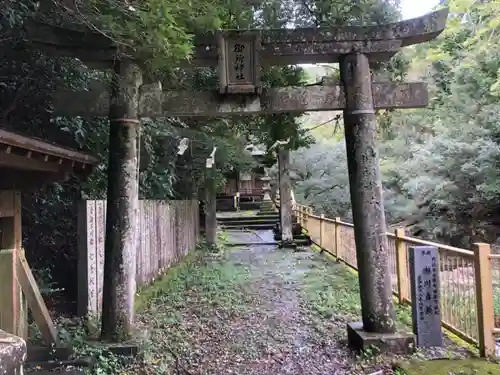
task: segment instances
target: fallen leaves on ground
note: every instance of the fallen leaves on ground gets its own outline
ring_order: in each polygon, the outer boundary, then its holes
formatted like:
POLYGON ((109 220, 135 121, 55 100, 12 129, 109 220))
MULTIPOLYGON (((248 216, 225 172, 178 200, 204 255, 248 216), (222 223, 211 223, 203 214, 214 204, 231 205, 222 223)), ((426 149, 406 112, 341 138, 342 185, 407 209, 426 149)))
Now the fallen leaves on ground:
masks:
MULTIPOLYGON (((373 358, 357 357, 346 348, 345 341, 346 322, 355 319, 359 303, 356 293, 349 281, 337 279, 337 289, 333 292, 325 282, 331 282, 324 269, 324 259, 312 252, 295 253, 270 246, 254 246, 232 249, 215 259, 200 252, 177 272, 175 278, 167 279, 161 289, 138 316, 141 326, 149 332, 148 346, 144 360, 130 368, 127 373, 145 375, 153 374, 216 375, 222 374, 259 375, 299 374, 303 375, 368 374, 380 369, 387 374, 391 373, 391 360, 384 357, 373 358)), ((346 277, 342 270, 336 277, 346 277)))

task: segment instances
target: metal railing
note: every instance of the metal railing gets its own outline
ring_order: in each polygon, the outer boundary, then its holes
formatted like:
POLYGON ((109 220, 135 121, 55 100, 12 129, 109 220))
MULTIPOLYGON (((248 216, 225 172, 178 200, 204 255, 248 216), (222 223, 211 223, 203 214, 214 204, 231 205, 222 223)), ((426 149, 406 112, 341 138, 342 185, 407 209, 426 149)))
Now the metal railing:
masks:
MULTIPOLYGON (((496 335, 500 335, 500 254, 492 254, 489 244, 475 244, 472 249, 464 249, 427 241, 405 235, 404 229, 398 229, 393 233, 387 233, 389 245, 389 262, 393 292, 400 303, 412 303, 408 259, 408 247, 421 245, 437 247, 439 253, 442 326, 469 343, 479 347, 481 356, 494 356, 496 352, 496 335)), ((295 210, 298 222, 306 229, 315 244, 352 268, 357 269, 356 251, 353 224, 344 222, 339 218, 332 219, 313 214, 312 208, 297 204, 295 210)))

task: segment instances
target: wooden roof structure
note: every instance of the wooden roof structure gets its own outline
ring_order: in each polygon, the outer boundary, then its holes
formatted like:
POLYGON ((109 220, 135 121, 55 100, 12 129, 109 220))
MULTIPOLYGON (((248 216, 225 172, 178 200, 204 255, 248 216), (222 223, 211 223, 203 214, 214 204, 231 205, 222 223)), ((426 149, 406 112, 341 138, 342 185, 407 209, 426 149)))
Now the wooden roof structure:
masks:
POLYGON ((82 178, 87 177, 99 160, 90 155, 55 145, 43 140, 26 136, 0 128, 0 176, 0 189, 24 190, 34 188, 38 188, 44 184, 56 181, 65 180, 72 175, 82 178))

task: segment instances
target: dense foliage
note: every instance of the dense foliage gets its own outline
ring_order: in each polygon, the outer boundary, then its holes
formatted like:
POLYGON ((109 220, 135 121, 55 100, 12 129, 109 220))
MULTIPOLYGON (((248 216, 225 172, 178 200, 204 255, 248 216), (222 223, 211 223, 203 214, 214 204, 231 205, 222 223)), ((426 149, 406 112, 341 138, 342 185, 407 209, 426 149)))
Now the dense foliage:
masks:
MULTIPOLYGON (((458 244, 474 240, 495 241, 500 217, 496 209, 500 194, 498 164, 500 154, 499 139, 500 54, 497 47, 500 42, 500 0, 478 2, 453 0, 449 2, 453 11, 447 31, 432 43, 408 49, 383 66, 376 67, 377 79, 399 80, 423 78, 431 85, 431 106, 422 110, 380 111, 379 122, 387 217, 391 224, 410 223, 415 232, 430 237, 440 237, 458 244)), ((38 11, 31 0, 6 0, 0 5, 0 114, 2 126, 87 152, 99 157, 100 163, 86 182, 73 180, 52 184, 39 191, 23 193, 23 222, 24 244, 29 260, 39 271, 45 270, 72 292, 76 292, 76 279, 66 275, 76 275, 76 211, 79 198, 105 198, 108 133, 108 119, 55 118, 50 98, 59 87, 85 88, 91 80, 109 80, 107 72, 93 71, 75 59, 51 56, 24 42, 22 24, 38 11)), ((293 173, 297 197, 329 216, 350 217, 350 202, 341 120, 333 113, 331 122, 309 131, 320 123, 288 114, 221 119, 145 119, 142 126, 140 192, 142 199, 179 199, 203 197, 205 161, 213 147, 217 147, 216 164, 219 186, 224 185, 224 176, 235 170, 246 171, 256 165, 249 154, 241 151, 248 142, 269 146, 277 140, 291 138, 293 173), (177 155, 177 145, 184 136, 190 140, 188 149, 183 156, 177 155)), ((86 3, 86 24, 122 46, 121 55, 133 53, 147 60, 147 78, 162 81, 163 87, 178 88, 213 89, 217 83, 216 72, 209 68, 187 70, 175 67, 177 61, 190 57, 192 33, 221 27, 228 28, 347 25, 385 23, 400 18, 397 0, 281 0, 141 1, 94 0, 86 3)), ((301 85, 309 79, 310 68, 287 66, 265 69, 263 79, 265 86, 301 85)), ((324 74, 337 75, 333 64, 324 74)), ((266 163, 271 166, 276 160, 269 154, 266 163)), ((65 1, 53 1, 60 9, 65 1)))
MULTIPOLYGON (((446 30, 436 41, 405 51, 405 55, 411 62, 408 76, 413 79, 422 79, 429 83, 432 101, 427 109, 396 111, 380 117, 380 140, 385 192, 385 206, 390 224, 408 224, 415 234, 442 239, 458 245, 465 245, 477 240, 493 242, 498 238, 500 186, 499 164, 500 158, 499 118, 500 56, 497 46, 500 41, 500 4, 499 0, 478 2, 449 1, 452 13, 446 30)), ((308 150, 301 150, 294 156, 298 193, 319 210, 331 216, 350 217, 350 209, 344 144, 341 138, 327 139, 320 137, 317 144, 308 150)))
MULTIPOLYGON (((87 27, 120 46, 119 58, 132 54, 143 60, 147 79, 161 80, 163 87, 206 89, 215 88, 216 72, 212 69, 186 70, 174 67, 178 61, 190 57, 192 33, 216 28, 281 27, 290 22, 300 24, 312 19, 313 15, 305 16, 303 2, 270 0, 262 1, 200 1, 182 2, 150 0, 138 2, 134 1, 96 0, 89 2, 51 0, 38 3, 30 0, 4 1, 0 6, 0 46, 2 50, 0 72, 0 115, 4 127, 93 154, 101 161, 86 182, 73 180, 52 184, 39 191, 23 193, 23 244, 30 262, 40 275, 51 275, 74 295, 76 291, 76 278, 67 275, 76 275, 77 250, 77 201, 82 198, 103 199, 105 195, 109 128, 106 118, 83 119, 54 117, 51 99, 55 91, 64 86, 82 90, 93 80, 109 81, 109 72, 94 71, 71 57, 56 57, 24 41, 23 26, 34 16, 39 17, 48 9, 52 10, 42 20, 59 24, 70 21, 73 28, 87 27)), ((224 174, 234 170, 248 171, 255 163, 242 149, 249 142, 271 144, 277 139, 292 137, 292 147, 296 148, 310 141, 299 128, 296 115, 225 119, 146 119, 142 126, 140 164, 140 194, 142 198, 162 199, 203 197, 205 161, 213 147, 217 146, 216 161, 219 186, 224 185, 224 174), (183 156, 177 156, 177 146, 183 137, 189 138, 189 148, 183 156)), ((264 72, 264 85, 301 85, 304 77, 301 67, 270 68, 264 72)), ((321 1, 314 5, 323 10, 325 2, 321 1)), ((325 8, 324 12, 334 12, 325 8)))

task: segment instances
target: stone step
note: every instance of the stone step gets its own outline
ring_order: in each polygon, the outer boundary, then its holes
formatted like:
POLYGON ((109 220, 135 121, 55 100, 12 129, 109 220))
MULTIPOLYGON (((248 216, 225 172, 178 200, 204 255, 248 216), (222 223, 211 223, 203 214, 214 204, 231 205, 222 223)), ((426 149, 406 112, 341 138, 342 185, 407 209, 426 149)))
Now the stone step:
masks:
POLYGON ((277 219, 266 219, 262 220, 235 220, 217 221, 222 225, 239 225, 258 224, 267 224, 276 225, 277 221, 277 219))
POLYGON ((260 202, 240 202, 240 210, 256 210, 260 209, 260 202))
POLYGON ((264 221, 275 221, 279 219, 280 218, 276 215, 263 215, 259 216, 241 216, 221 217, 217 217, 217 221, 221 223, 230 222, 240 222, 255 221, 259 222, 264 221))
POLYGON ((269 242, 235 242, 225 243, 225 246, 234 247, 241 247, 260 246, 275 246, 279 245, 279 243, 275 241, 271 241, 269 242))
POLYGON ((237 224, 239 225, 224 225, 222 226, 226 229, 263 229, 261 230, 268 229, 272 229, 274 228, 274 224, 251 224, 243 225, 237 224))
POLYGON ((279 216, 278 212, 275 210, 260 210, 257 214, 258 216, 273 215, 279 216))
POLYGON ((310 246, 311 244, 310 240, 308 239, 295 239, 294 237, 294 243, 299 246, 310 246))
MULTIPOLYGON (((309 237, 307 235, 303 234, 297 234, 293 235, 293 238, 299 240, 309 240, 309 237)), ((275 239, 277 240, 281 240, 281 233, 279 233, 275 235, 275 239)))

